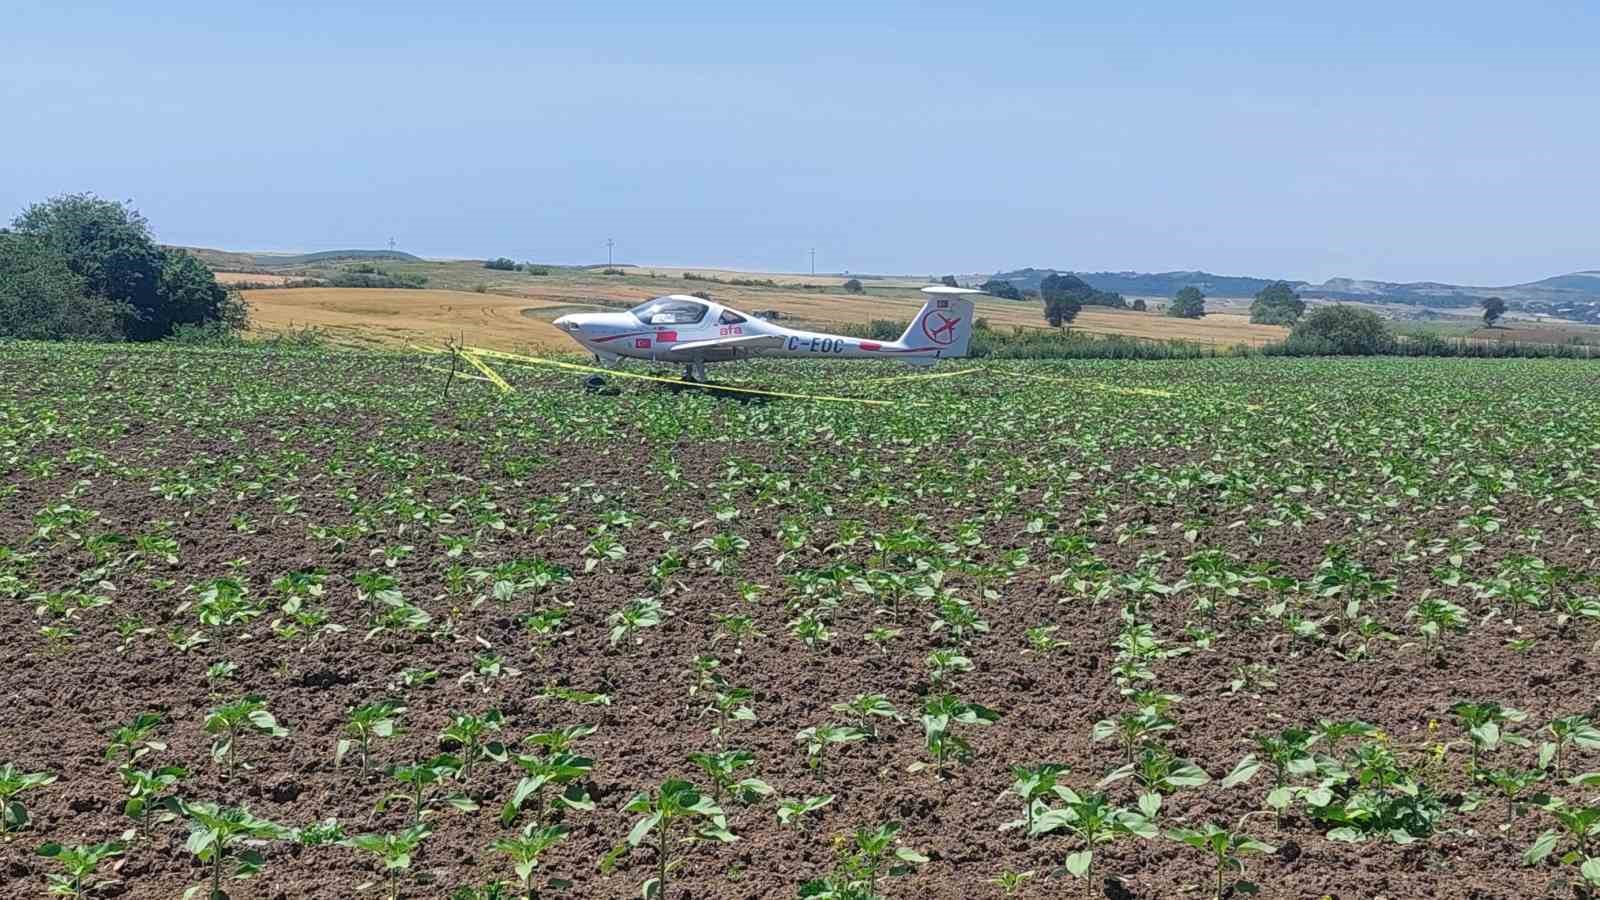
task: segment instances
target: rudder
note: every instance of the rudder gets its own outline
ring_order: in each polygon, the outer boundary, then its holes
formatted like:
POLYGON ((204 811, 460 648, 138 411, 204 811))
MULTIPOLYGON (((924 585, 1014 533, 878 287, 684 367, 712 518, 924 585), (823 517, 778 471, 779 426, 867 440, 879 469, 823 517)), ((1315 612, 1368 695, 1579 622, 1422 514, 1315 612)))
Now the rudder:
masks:
POLYGON ((972 334, 975 305, 966 295, 984 293, 976 290, 943 286, 931 286, 922 289, 923 293, 930 295, 899 341, 902 346, 909 349, 933 349, 938 351, 937 358, 965 357, 972 334))

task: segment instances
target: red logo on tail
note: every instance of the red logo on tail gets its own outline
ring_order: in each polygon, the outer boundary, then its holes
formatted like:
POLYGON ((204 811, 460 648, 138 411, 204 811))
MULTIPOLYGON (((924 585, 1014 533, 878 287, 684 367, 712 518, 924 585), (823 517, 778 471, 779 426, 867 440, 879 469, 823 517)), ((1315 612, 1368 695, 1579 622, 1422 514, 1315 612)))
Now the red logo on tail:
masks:
POLYGON ((955 342, 956 336, 955 329, 961 318, 951 318, 938 311, 930 310, 928 314, 923 317, 922 328, 926 337, 935 344, 942 346, 947 346, 955 342), (937 325, 932 321, 936 316, 939 321, 937 325))

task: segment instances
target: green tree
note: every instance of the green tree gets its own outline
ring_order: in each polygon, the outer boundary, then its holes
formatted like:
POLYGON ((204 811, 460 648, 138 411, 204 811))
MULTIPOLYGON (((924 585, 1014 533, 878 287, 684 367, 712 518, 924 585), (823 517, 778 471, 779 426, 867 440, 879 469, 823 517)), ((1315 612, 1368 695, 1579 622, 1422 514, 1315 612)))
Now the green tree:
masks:
POLYGON ((168 336, 176 326, 216 322, 226 329, 244 326, 244 307, 239 298, 217 284, 212 273, 185 251, 159 247, 151 237, 146 219, 128 204, 100 199, 90 194, 60 195, 27 208, 12 223, 17 236, 7 236, 5 256, 21 255, 33 277, 22 286, 8 284, 4 292, 11 298, 7 308, 32 311, 43 317, 44 325, 35 331, 70 331, 65 336, 106 336, 105 320, 114 309, 121 337, 131 340, 155 340, 168 336), (69 283, 61 275, 62 266, 75 277, 80 301, 66 294, 69 283), (71 329, 58 325, 65 311, 70 312, 71 329))
POLYGON ((64 258, 51 252, 39 238, 0 231, 0 336, 37 340, 116 340, 122 337, 121 327, 124 311, 116 303, 86 294, 83 279, 68 266, 64 258))
POLYGON ((1044 316, 1051 326, 1059 328, 1071 323, 1082 309, 1085 292, 1092 293, 1092 289, 1075 276, 1052 273, 1044 278, 1041 284, 1040 291, 1044 306, 1044 316))
POLYGON ((1381 318, 1372 311, 1352 306, 1340 304, 1318 308, 1295 325, 1291 333, 1291 341, 1318 342, 1320 352, 1342 355, 1367 355, 1381 352, 1391 342, 1391 337, 1381 318))
POLYGON ((864 290, 862 283, 858 279, 852 278, 846 281, 842 286, 845 292, 853 294, 861 294, 864 290))
POLYGON ((213 324, 225 331, 243 330, 248 321, 247 307, 240 296, 217 282, 213 273, 193 255, 181 249, 163 248, 163 262, 158 289, 168 326, 167 334, 176 326, 213 324))
POLYGON ((1166 315, 1170 317, 1191 318, 1200 318, 1206 315, 1205 302, 1206 296, 1195 286, 1186 286, 1176 293, 1166 311, 1166 315))
POLYGON ((979 289, 995 297, 1011 300, 1023 300, 1023 294, 1012 282, 991 278, 980 285, 979 289))
POLYGON ((1501 298, 1497 296, 1484 299, 1481 303, 1483 311, 1483 320, 1486 326, 1492 327, 1504 314, 1506 310, 1506 302, 1501 298))
POLYGON ((1131 307, 1134 311, 1144 312, 1148 309, 1146 300, 1142 298, 1137 298, 1131 302, 1133 303, 1131 307))
POLYGON ((1275 281, 1265 287, 1255 295, 1251 308, 1251 322, 1257 324, 1292 325, 1299 320, 1306 308, 1306 304, 1289 283, 1282 281, 1275 281))

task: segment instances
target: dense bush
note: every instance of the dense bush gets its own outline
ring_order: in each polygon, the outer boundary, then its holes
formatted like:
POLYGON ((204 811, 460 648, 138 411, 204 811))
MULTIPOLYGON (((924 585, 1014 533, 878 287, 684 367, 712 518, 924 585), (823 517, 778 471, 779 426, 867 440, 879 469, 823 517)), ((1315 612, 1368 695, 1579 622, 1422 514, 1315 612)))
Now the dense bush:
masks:
POLYGON ((1002 299, 1015 300, 1023 300, 1023 294, 1016 285, 1009 281, 991 278, 980 285, 979 289, 991 295, 1002 299))
POLYGON ((1194 319, 1205 317, 1206 313, 1204 293, 1194 286, 1187 286, 1176 292, 1165 313, 1169 317, 1189 318, 1194 319))
POLYGON ((1330 355, 1370 355, 1381 353, 1395 341, 1380 317, 1372 311, 1348 305, 1340 304, 1320 307, 1294 325, 1289 339, 1301 342, 1319 342, 1330 355))
POLYGON ((847 293, 856 294, 860 294, 864 292, 863 286, 859 279, 851 278, 843 283, 842 287, 847 293))
POLYGON ((245 326, 246 307, 236 293, 218 284, 209 269, 183 250, 158 246, 151 237, 146 220, 130 206, 84 194, 59 196, 27 208, 13 223, 13 231, 0 230, 0 336, 58 339, 117 340, 156 340, 167 336, 180 325, 216 322, 233 331, 245 326))
POLYGON ((483 264, 484 268, 506 271, 514 271, 520 269, 519 265, 509 258, 503 257, 499 257, 487 260, 483 264))
POLYGON ((373 263, 357 263, 347 267, 339 273, 332 276, 328 281, 329 285, 335 287, 399 289, 415 289, 425 286, 428 279, 421 274, 400 273, 388 271, 373 263))
POLYGON ((1306 303, 1288 282, 1276 281, 1263 288, 1255 295, 1251 308, 1250 322, 1258 324, 1293 325, 1305 311, 1306 303))

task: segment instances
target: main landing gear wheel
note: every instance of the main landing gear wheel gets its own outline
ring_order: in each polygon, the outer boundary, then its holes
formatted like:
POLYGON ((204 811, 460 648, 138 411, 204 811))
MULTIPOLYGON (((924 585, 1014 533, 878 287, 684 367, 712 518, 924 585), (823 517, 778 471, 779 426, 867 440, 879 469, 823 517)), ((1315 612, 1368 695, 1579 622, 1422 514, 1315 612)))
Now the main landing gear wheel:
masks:
POLYGON ((596 374, 585 379, 584 386, 587 391, 607 396, 614 396, 620 393, 620 389, 611 385, 603 375, 596 374))
POLYGON ((707 384, 707 379, 704 361, 696 361, 686 365, 684 380, 700 384, 707 384))

